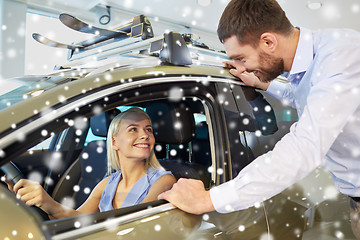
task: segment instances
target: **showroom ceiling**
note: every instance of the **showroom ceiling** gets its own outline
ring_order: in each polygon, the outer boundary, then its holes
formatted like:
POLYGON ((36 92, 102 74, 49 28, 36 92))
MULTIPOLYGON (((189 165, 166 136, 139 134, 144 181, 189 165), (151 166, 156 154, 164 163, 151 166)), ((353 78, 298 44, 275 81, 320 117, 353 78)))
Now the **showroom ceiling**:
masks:
MULTIPOLYGON (((88 18, 94 13, 88 11, 98 4, 110 6, 115 10, 127 11, 138 14, 142 13, 150 17, 155 17, 156 19, 176 22, 191 27, 197 28, 215 33, 216 32, 217 24, 222 12, 229 0, 209 0, 208 6, 201 6, 197 1, 204 2, 208 0, 75 0, 27 0, 30 6, 42 8, 56 13, 60 11, 74 13, 78 13, 79 17, 88 18)), ((359 22, 360 16, 360 2, 357 0, 294 0, 278 0, 281 6, 283 7, 292 23, 297 26, 303 26, 312 29, 316 29, 326 27, 343 27, 356 29, 360 31, 360 26, 359 22), (319 9, 311 9, 307 6, 310 2, 315 8, 321 5, 319 9)), ((111 24, 117 25, 112 22, 111 24)))
MULTIPOLYGON (((360 4, 359 0, 321 0, 317 1, 301 0, 279 0, 280 5, 284 8, 289 18, 294 25, 307 27, 312 29, 316 29, 324 27, 343 27, 354 28, 360 30, 360 4), (312 10, 308 7, 308 3, 321 3, 321 8, 312 10)), ((153 15, 170 19, 181 22, 186 22, 189 26, 193 23, 200 28, 205 28, 210 31, 215 31, 222 12, 229 0, 212 0, 208 6, 204 7, 197 4, 197 0, 127 0, 123 1, 113 0, 107 0, 109 5, 125 8, 139 12, 148 12, 153 15)))

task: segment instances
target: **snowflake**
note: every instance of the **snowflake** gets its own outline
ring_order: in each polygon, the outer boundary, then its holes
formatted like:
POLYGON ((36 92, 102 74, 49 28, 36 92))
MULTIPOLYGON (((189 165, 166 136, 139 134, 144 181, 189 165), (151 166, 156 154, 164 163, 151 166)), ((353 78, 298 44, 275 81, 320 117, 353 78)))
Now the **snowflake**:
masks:
POLYGON ((154 226, 154 230, 156 231, 160 231, 161 229, 161 225, 157 224, 154 226))
POLYGON ((182 123, 177 121, 177 122, 174 123, 174 128, 179 130, 180 129, 182 128, 182 123))
POLYGON ((177 151, 174 149, 173 148, 170 152, 171 157, 172 156, 176 156, 177 155, 177 151))
POLYGON ((156 151, 159 152, 162 150, 162 146, 160 145, 156 145, 155 148, 156 151))
POLYGON ((89 194, 91 192, 90 188, 86 187, 85 189, 84 187, 84 192, 85 194, 89 194))
POLYGON ((102 153, 104 150, 104 148, 100 146, 99 147, 98 146, 96 150, 98 153, 102 153))
POLYGON ((74 224, 75 229, 76 228, 80 228, 81 227, 81 223, 79 221, 75 221, 74 224))
POLYGON ((73 190, 74 192, 78 192, 80 190, 80 186, 76 185, 74 185, 73 190))
POLYGON ((43 181, 43 177, 42 174, 36 171, 34 171, 30 173, 27 178, 30 180, 40 183, 43 181))
POLYGON ((208 214, 203 214, 202 218, 204 221, 208 221, 210 217, 209 216, 208 214))
POLYGON ((274 240, 274 238, 272 234, 265 232, 267 233, 263 233, 260 237, 260 240, 274 240))
POLYGON ((248 125, 250 122, 251 121, 247 118, 244 118, 242 121, 242 122, 244 125, 248 125))
POLYGON ((245 231, 245 226, 244 225, 240 225, 238 228, 239 231, 241 232, 245 231))
POLYGON ((335 232, 335 236, 339 239, 344 239, 344 233, 338 230, 338 231, 335 232))
POLYGON ((101 113, 102 112, 102 108, 99 106, 95 106, 93 109, 93 113, 96 115, 101 113))
POLYGON ((322 13, 325 18, 329 20, 334 20, 340 18, 340 14, 336 5, 332 4, 326 4, 328 5, 324 5, 324 7, 322 13))
POLYGON ((46 177, 45 179, 45 183, 49 186, 53 185, 54 183, 53 179, 49 177, 46 177))
POLYGON ((324 191, 324 199, 337 199, 339 193, 335 187, 333 186, 329 186, 325 188, 324 191))
POLYGON ((178 87, 174 87, 170 89, 168 94, 170 102, 171 101, 177 102, 181 100, 183 96, 183 89, 182 89, 178 87))
POLYGON ((61 169, 62 165, 63 165, 62 158, 62 153, 60 152, 53 152, 50 157, 45 159, 45 160, 44 164, 51 170, 57 171, 57 170, 61 169))
POLYGON ((7 57, 10 58, 15 58, 17 55, 17 53, 15 49, 11 48, 7 50, 7 57))
POLYGON ((92 171, 92 167, 91 166, 87 166, 85 169, 85 170, 87 173, 91 173, 92 171))

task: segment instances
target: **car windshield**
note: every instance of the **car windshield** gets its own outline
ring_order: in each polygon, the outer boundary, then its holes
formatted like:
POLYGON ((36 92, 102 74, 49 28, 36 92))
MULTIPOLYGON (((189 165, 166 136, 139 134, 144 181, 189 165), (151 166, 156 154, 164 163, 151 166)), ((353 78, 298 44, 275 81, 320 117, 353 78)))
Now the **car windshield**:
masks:
POLYGON ((76 78, 80 71, 73 70, 75 71, 68 71, 72 73, 61 72, 57 74, 45 76, 46 75, 32 76, 28 76, 12 78, 10 79, 0 80, 0 110, 2 110, 17 103, 22 102, 32 97, 35 97, 39 95, 43 92, 52 88, 58 85, 72 80, 76 78))
POLYGON ((4 80, 1 80, 0 84, 1 88, 0 93, 0 111, 10 106, 23 101, 31 97, 36 96, 42 93, 46 89, 50 88, 55 85, 49 81, 44 81, 49 79, 49 77, 43 76, 30 76, 28 77, 16 78, 4 80))

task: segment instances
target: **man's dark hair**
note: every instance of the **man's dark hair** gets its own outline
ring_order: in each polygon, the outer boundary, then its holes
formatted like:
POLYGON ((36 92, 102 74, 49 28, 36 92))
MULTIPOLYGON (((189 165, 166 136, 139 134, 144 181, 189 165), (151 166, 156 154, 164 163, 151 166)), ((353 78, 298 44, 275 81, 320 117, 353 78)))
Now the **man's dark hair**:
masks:
POLYGON ((236 35, 241 44, 250 44, 253 46, 257 46, 261 35, 265 32, 272 32, 287 35, 293 28, 285 13, 276 0, 232 0, 225 9, 220 19, 217 31, 219 39, 223 44, 225 40, 233 35, 236 35))

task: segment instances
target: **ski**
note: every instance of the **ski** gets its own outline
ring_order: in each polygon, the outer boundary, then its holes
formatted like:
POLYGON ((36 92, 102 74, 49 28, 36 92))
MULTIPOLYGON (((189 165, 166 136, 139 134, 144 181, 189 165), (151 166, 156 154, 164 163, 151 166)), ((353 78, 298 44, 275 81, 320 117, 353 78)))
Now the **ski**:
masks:
POLYGON ((42 34, 37 33, 33 33, 32 35, 33 39, 42 44, 47 46, 61 48, 65 48, 74 50, 79 49, 85 47, 81 45, 66 44, 55 41, 41 35, 42 34))
POLYGON ((143 40, 153 37, 153 31, 150 22, 146 16, 142 15, 137 16, 130 22, 115 29, 108 29, 97 27, 85 22, 78 18, 66 13, 62 13, 59 17, 60 21, 66 26, 76 31, 84 33, 92 34, 96 35, 96 36, 80 44, 86 46, 91 45, 114 38, 114 39, 119 40, 141 36, 143 40))
POLYGON ((128 33, 120 30, 114 30, 97 27, 87 23, 78 18, 66 13, 63 13, 59 15, 59 20, 66 26, 74 30, 84 33, 95 34, 95 35, 108 36, 114 37, 117 35, 127 34, 128 33))

